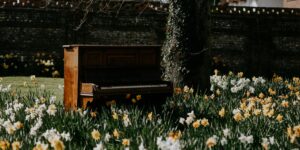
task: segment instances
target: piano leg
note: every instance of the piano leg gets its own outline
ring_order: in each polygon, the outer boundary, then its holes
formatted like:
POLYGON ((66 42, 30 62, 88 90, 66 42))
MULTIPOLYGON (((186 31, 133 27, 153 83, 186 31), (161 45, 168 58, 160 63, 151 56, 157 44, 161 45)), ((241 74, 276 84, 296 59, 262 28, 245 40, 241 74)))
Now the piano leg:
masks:
POLYGON ((93 102, 93 97, 87 96, 81 96, 80 99, 80 104, 81 108, 86 109, 87 109, 89 105, 93 102))

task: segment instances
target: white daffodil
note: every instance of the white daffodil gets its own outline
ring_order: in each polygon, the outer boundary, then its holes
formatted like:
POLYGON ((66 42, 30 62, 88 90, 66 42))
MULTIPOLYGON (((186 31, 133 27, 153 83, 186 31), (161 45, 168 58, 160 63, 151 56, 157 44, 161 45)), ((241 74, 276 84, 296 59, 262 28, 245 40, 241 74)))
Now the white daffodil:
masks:
POLYGON ((64 132, 60 134, 63 139, 65 139, 65 141, 71 141, 71 138, 70 133, 66 133, 64 132))
POLYGON ((101 142, 100 142, 96 145, 97 146, 92 149, 95 150, 106 150, 106 148, 105 148, 103 143, 101 142))
POLYGON ((226 128, 227 129, 223 129, 223 134, 225 137, 229 137, 230 135, 230 131, 231 133, 230 129, 226 128))
POLYGON ((33 136, 37 135, 37 130, 41 127, 43 123, 41 118, 38 118, 36 124, 30 129, 30 133, 29 134, 33 136))
POLYGON ((109 141, 112 136, 108 133, 106 133, 104 139, 105 142, 109 142, 109 141))
POLYGON ((179 123, 184 124, 185 120, 185 119, 181 117, 180 116, 179 123))
POLYGON ((50 115, 55 116, 56 111, 57 113, 57 109, 55 105, 56 104, 52 104, 48 106, 47 113, 50 115))
POLYGON ((253 143, 253 136, 252 135, 248 136, 246 136, 243 134, 241 134, 239 138, 237 139, 239 139, 241 143, 245 144, 249 144, 253 143))
POLYGON ((140 150, 148 150, 144 147, 144 143, 142 141, 138 148, 140 150))
POLYGON ((237 109, 233 109, 232 113, 235 115, 236 114, 241 112, 239 108, 235 108, 237 109))
POLYGON ((223 146, 227 144, 228 142, 226 138, 224 137, 223 137, 220 142, 221 142, 222 147, 223 146))

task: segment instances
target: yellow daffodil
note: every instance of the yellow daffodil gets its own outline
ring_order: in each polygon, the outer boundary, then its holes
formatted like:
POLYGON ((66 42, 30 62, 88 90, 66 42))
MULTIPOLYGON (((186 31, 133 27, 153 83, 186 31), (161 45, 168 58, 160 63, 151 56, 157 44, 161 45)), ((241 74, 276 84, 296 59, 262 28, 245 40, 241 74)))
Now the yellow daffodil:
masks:
POLYGON ((137 101, 135 98, 132 98, 131 101, 134 105, 137 101))
POLYGON ((258 97, 261 99, 262 99, 266 96, 262 93, 260 93, 258 97))
POLYGON ((255 102, 251 101, 250 102, 247 107, 246 110, 247 111, 251 111, 255 109, 255 102))
POLYGON ((48 150, 48 144, 37 143, 33 149, 34 150, 48 150))
POLYGON ((206 101, 210 98, 205 94, 204 96, 204 100, 206 100, 206 101))
POLYGON ((273 109, 269 110, 269 112, 267 114, 268 117, 272 117, 274 114, 274 109, 273 109))
POLYGON ((251 101, 249 102, 255 104, 257 101, 259 104, 259 99, 256 97, 250 97, 249 96, 248 101, 251 101))
POLYGON ((298 77, 293 77, 293 79, 292 79, 295 84, 298 85, 300 84, 300 78, 298 77))
POLYGON ((142 99, 142 96, 140 95, 136 95, 136 100, 138 101, 142 99))
POLYGON ((275 74, 273 76, 273 82, 278 83, 283 81, 283 78, 282 77, 275 74))
POLYGON ((24 125, 19 121, 18 120, 15 124, 14 122, 14 125, 16 129, 20 129, 23 128, 24 125))
POLYGON ((122 120, 123 119, 124 120, 128 120, 129 119, 128 114, 123 114, 122 120))
POLYGON ((217 143, 216 139, 214 137, 210 137, 206 142, 206 146, 210 149, 216 145, 217 143))
POLYGON ((175 141, 179 139, 182 135, 181 131, 172 131, 170 132, 169 132, 168 136, 175 141))
POLYGON ((182 93, 182 92, 181 88, 175 88, 174 91, 175 95, 176 93, 177 95, 182 93))
POLYGON ((218 88, 216 91, 216 95, 218 96, 221 95, 221 92, 218 88))
POLYGON ((295 143, 296 137, 296 135, 292 135, 290 138, 290 143, 293 143, 291 144, 295 143))
POLYGON ((284 100, 284 101, 281 102, 281 106, 287 108, 289 107, 289 102, 284 100))
POLYGON ((288 84, 287 87, 290 91, 294 91, 294 86, 290 84, 288 84))
POLYGON ((100 140, 101 136, 101 135, 99 131, 95 129, 93 129, 92 133, 91 131, 92 138, 96 141, 100 140))
POLYGON ((281 95, 277 97, 280 97, 278 98, 284 99, 288 99, 290 97, 287 95, 281 95))
POLYGON ((200 125, 200 120, 195 120, 197 121, 194 121, 192 125, 194 129, 195 128, 198 128, 200 125))
POLYGON ((113 111, 112 114, 112 116, 114 120, 118 120, 118 114, 117 113, 113 111))
POLYGON ((272 97, 267 97, 265 100, 266 103, 271 103, 273 101, 272 97))
POLYGON ((287 129, 288 138, 289 136, 290 138, 293 134, 292 126, 291 128, 290 125, 287 129))
POLYGON ((209 123, 208 119, 204 118, 202 119, 201 120, 201 125, 205 127, 209 125, 209 123))
POLYGON ((276 90, 274 90, 271 88, 269 88, 268 91, 270 95, 276 95, 276 90))
POLYGON ((264 111, 265 111, 269 110, 272 105, 273 104, 270 103, 266 104, 262 106, 264 111))
POLYGON ((252 115, 248 112, 245 112, 244 114, 244 118, 247 118, 251 116, 252 115))
POLYGON ((234 120, 238 122, 244 119, 243 118, 243 117, 240 112, 239 112, 235 114, 233 118, 234 118, 234 120))
POLYGON ((147 118, 148 120, 152 121, 153 119, 153 112, 149 112, 151 113, 148 113, 147 118))
POLYGON ((280 114, 278 114, 276 118, 277 121, 281 123, 283 119, 283 116, 280 114))
POLYGON ((55 148, 53 149, 56 150, 64 150, 65 149, 65 145, 64 144, 61 140, 57 139, 53 139, 55 140, 51 141, 51 147, 55 148))
POLYGON ((240 78, 242 78, 244 74, 243 72, 240 72, 236 75, 240 78))
POLYGON ((21 143, 18 141, 14 141, 12 144, 12 150, 19 150, 21 147, 21 143))
POLYGON ((244 111, 248 108, 247 107, 246 102, 244 102, 240 104, 240 109, 244 111))
POLYGON ((128 139, 122 139, 122 145, 127 146, 131 145, 130 144, 130 140, 128 139))
POLYGON ((97 116, 97 112, 92 112, 94 111, 90 112, 91 117, 94 118, 97 116))
POLYGON ((219 116, 223 118, 225 115, 225 108, 223 106, 221 110, 220 110, 218 114, 219 114, 219 116))
POLYGON ((263 143, 261 144, 263 149, 264 150, 269 150, 269 144, 267 143, 263 143))
POLYGON ((42 97, 40 97, 40 101, 41 103, 45 103, 46 102, 46 98, 42 97))
POLYGON ((113 133, 113 137, 117 139, 119 139, 120 134, 119 133, 117 129, 114 129, 113 133))
POLYGON ((293 128, 294 134, 297 136, 295 137, 300 137, 300 125, 298 125, 293 128))
POLYGON ((257 116, 261 114, 261 110, 259 109, 255 109, 253 112, 253 114, 257 116))
POLYGON ((10 146, 10 143, 6 140, 0 140, 0 146, 1 150, 8 150, 10 146))

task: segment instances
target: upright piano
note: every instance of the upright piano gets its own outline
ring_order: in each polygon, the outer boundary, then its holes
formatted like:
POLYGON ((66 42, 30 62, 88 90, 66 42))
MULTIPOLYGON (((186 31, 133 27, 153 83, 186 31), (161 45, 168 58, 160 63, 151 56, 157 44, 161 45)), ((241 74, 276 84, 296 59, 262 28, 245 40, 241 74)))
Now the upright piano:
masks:
POLYGON ((128 98, 128 95, 140 95, 143 97, 147 95, 151 99, 147 99, 149 103, 158 103, 155 101, 164 101, 165 97, 172 95, 173 89, 171 82, 163 81, 161 79, 160 56, 160 46, 144 46, 140 45, 128 46, 93 45, 64 45, 64 106, 66 110, 81 108, 86 108, 88 104, 93 103, 103 104, 113 99, 121 100, 123 96, 128 98), (159 95, 159 98, 151 97, 154 95, 159 95))

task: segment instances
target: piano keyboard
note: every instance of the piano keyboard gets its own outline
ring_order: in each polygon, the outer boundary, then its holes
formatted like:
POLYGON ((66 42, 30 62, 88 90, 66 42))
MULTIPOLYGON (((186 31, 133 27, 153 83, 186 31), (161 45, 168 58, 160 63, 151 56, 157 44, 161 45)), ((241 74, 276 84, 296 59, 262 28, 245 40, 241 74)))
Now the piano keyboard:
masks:
POLYGON ((171 93, 172 89, 173 90, 171 85, 167 83, 158 83, 156 84, 149 84, 139 85, 135 84, 131 85, 119 85, 107 86, 95 85, 93 94, 98 95, 112 95, 129 94, 127 93, 134 94, 146 94, 157 93, 155 94, 164 93, 171 93))
POLYGON ((156 84, 154 85, 132 85, 116 86, 112 86, 100 87, 101 90, 111 90, 115 89, 113 90, 122 89, 132 89, 147 88, 155 88, 164 87, 168 87, 168 85, 166 84, 156 84))

